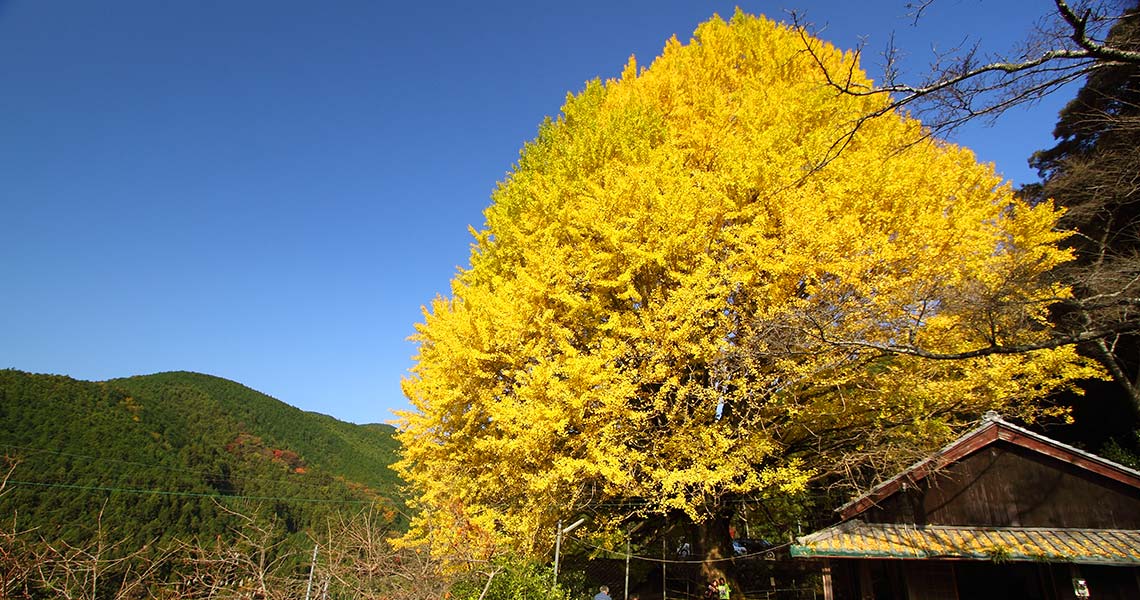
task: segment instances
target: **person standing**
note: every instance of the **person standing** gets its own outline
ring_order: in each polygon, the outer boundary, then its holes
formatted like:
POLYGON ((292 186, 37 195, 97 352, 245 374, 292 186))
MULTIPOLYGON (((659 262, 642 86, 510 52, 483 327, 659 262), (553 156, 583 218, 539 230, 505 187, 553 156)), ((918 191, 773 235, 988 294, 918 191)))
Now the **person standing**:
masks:
POLYGON ((709 580, 705 591, 704 598, 706 600, 719 600, 719 593, 717 584, 717 580, 714 578, 709 580))
POLYGON ((599 592, 594 596, 593 600, 612 600, 609 594, 609 590, 608 586, 603 585, 599 587, 599 592))
POLYGON ((718 590, 719 600, 730 600, 730 590, 729 586, 723 577, 718 580, 717 586, 718 590))

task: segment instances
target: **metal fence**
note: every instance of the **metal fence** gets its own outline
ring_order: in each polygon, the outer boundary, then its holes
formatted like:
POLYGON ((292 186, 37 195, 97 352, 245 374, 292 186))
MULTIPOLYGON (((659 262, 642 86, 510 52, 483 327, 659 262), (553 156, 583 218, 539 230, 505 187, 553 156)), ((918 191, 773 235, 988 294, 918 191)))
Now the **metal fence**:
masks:
POLYGON ((808 588, 788 588, 778 589, 746 590, 743 595, 746 600, 817 600, 817 593, 814 587, 808 588))

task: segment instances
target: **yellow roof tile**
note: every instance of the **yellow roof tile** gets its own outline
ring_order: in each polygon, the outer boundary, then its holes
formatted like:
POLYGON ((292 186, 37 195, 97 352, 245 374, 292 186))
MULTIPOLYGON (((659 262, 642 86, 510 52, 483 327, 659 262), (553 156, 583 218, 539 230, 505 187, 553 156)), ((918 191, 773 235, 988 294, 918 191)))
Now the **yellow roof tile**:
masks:
POLYGON ((894 524, 870 524, 855 520, 800 538, 791 550, 793 556, 853 558, 944 558, 1085 563, 1127 565, 1140 565, 1140 531, 1091 529, 1003 528, 936 526, 919 527, 894 524))

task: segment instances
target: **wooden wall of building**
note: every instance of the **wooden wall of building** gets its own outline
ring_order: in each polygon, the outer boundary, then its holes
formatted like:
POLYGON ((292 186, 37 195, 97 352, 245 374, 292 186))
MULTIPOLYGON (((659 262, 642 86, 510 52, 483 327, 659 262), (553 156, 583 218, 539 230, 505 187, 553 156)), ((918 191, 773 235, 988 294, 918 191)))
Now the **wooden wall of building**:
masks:
POLYGON ((938 472, 904 488, 860 515, 867 522, 1006 527, 1140 529, 1140 491, 1066 462, 1036 453, 1012 444, 998 442, 946 467, 938 472))

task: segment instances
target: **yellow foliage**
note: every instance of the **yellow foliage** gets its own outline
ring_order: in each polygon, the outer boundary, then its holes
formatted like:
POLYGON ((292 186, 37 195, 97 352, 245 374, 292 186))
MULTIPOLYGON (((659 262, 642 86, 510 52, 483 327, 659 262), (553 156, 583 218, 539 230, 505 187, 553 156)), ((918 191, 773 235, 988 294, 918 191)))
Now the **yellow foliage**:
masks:
MULTIPOLYGON (((440 554, 456 541, 443 532, 480 532, 496 545, 537 552, 551 542, 553 523, 587 506, 624 499, 641 511, 680 511, 699 522, 721 508, 725 500, 775 491, 797 492, 837 462, 858 454, 861 443, 928 448, 942 443, 961 425, 990 408, 1031 417, 1046 393, 1097 373, 1067 348, 944 362, 882 352, 875 346, 906 345, 949 354, 994 344, 1031 343, 1047 335, 1046 307, 1068 290, 1045 282, 1043 274, 1070 257, 1057 247, 1056 212, 1050 205, 1028 206, 966 149, 926 139, 919 123, 894 113, 864 122, 838 155, 834 151, 860 117, 882 106, 884 98, 843 96, 827 86, 795 29, 739 12, 729 23, 716 18, 701 25, 688 45, 672 39, 647 70, 631 59, 620 79, 587 84, 525 147, 515 168, 494 192, 484 230, 476 232, 470 266, 455 276, 450 297, 434 300, 417 329, 418 361, 403 388, 414 409, 400 415, 404 455, 397 467, 419 495, 411 539, 430 539, 440 554)), ((817 51, 828 69, 866 81, 851 57, 821 43, 817 51)))

